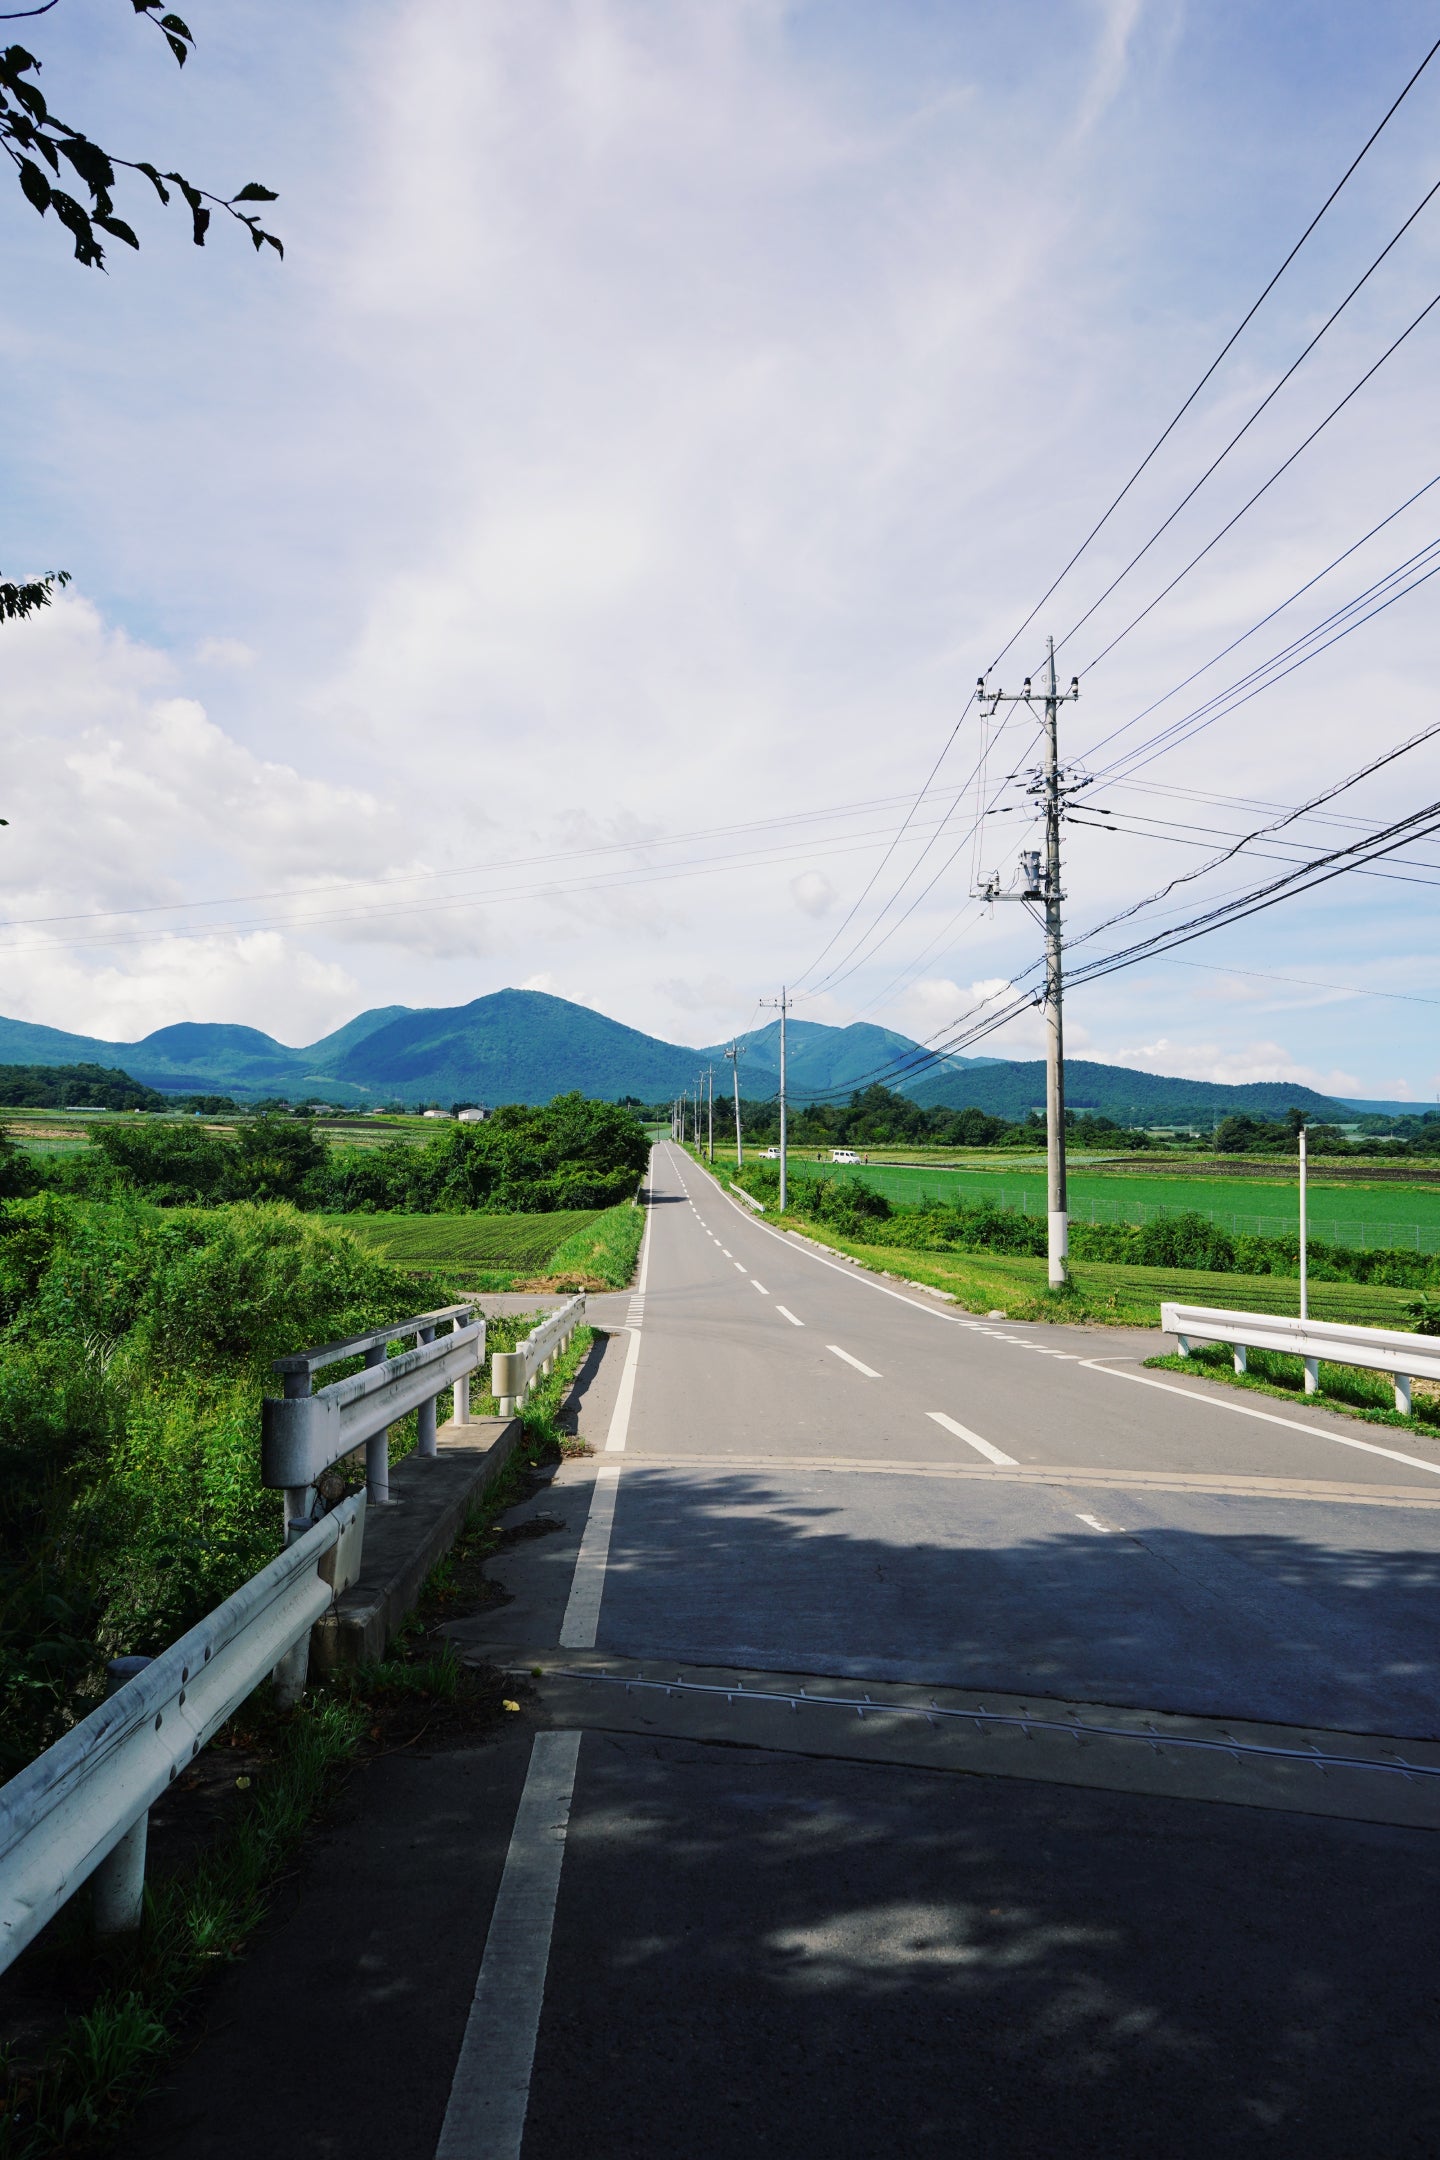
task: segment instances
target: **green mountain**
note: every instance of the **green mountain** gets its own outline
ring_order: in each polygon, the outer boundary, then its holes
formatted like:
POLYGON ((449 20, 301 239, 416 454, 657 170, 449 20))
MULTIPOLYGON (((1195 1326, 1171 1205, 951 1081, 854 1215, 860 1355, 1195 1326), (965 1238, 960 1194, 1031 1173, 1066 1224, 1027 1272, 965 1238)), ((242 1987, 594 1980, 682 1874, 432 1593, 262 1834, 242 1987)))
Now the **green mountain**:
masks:
MULTIPOLYGON (((1066 1104, 1071 1111, 1092 1110, 1126 1124, 1211 1126, 1217 1117, 1243 1112, 1276 1119, 1293 1106, 1327 1119, 1346 1117, 1345 1106, 1304 1086, 1285 1083, 1222 1084, 1158 1075, 1082 1060, 1066 1060, 1066 1104)), ((928 1075, 902 1090, 923 1106, 966 1107, 973 1105, 995 1115, 1018 1120, 1044 1106, 1046 1082, 1044 1062, 997 1062, 982 1070, 928 1075)))
MULTIPOLYGON (((397 1005, 371 1009, 313 1044, 292 1049, 257 1029, 219 1023, 183 1023, 158 1030, 135 1043, 113 1042, 0 1018, 0 1064, 121 1068, 142 1086, 166 1093, 226 1093, 243 1102, 272 1094, 361 1105, 464 1101, 542 1103, 571 1088, 596 1097, 662 1102, 695 1085, 700 1070, 714 1064, 717 1094, 731 1085, 723 1044, 701 1049, 665 1042, 579 1005, 538 992, 506 989, 453 1008, 415 1009, 397 1005)), ((1328 1117, 1344 1116, 1345 1107, 1308 1089, 1266 1082, 1236 1087, 1153 1075, 1074 1060, 1067 1065, 1068 1102, 1123 1120, 1155 1124, 1211 1123, 1217 1113, 1248 1110, 1274 1117, 1294 1105, 1328 1117)), ((793 1019, 787 1029, 788 1082, 797 1102, 892 1079, 898 1061, 925 1055, 909 1038, 866 1022, 840 1028, 793 1019)), ((920 1103, 977 1107, 1018 1119, 1045 1100, 1043 1064, 958 1058, 897 1084, 920 1103)), ((741 1038, 741 1094, 764 1099, 778 1088, 778 1020, 741 1038)))

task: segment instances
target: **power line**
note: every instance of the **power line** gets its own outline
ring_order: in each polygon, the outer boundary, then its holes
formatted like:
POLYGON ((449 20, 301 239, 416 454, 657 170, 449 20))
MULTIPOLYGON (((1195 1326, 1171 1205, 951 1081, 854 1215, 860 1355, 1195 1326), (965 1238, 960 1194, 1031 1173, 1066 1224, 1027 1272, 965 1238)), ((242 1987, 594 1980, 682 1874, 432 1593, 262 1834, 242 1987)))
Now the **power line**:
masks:
POLYGON ((1236 447, 1303 364, 1440 189, 1437 180, 1282 375, 1183 496, 1130 559, 1059 641, 1060 647, 1069 641, 1125 580, 1236 447))
POLYGON ((1237 326, 1144 457, 1057 576, 992 662, 991 667, 997 666, 1044 607, 1113 515, 1204 389, 1392 119, 1440 49, 1440 38, 1433 44, 1237 326))
POLYGON ((1079 672, 1088 674, 1158 607, 1259 501, 1340 414, 1440 303, 1438 291, 1363 375, 1292 452, 1204 546, 1167 583, 1079 672))

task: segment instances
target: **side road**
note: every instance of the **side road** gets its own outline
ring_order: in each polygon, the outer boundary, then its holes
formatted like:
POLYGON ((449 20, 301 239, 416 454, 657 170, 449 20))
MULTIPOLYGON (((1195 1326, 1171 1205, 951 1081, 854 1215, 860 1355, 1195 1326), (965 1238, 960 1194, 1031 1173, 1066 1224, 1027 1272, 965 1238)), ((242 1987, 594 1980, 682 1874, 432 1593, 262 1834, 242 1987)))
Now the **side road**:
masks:
POLYGON ((521 1710, 488 1745, 377 1760, 358 1773, 266 1939, 218 1988, 205 2035, 141 2125, 134 2151, 215 2160, 268 2145, 293 2155, 491 2156, 919 2152, 1323 2155, 1428 2150, 1440 2134, 1427 1907, 1440 1878, 1439 1450, 1384 1447, 1344 1420, 1249 1406, 1140 1367, 1110 1335, 980 1323, 778 1240, 672 1149, 656 1148, 643 1268, 579 1412, 594 1449, 521 1510, 559 1524, 494 1564, 511 1598, 454 1626, 466 1654, 514 1670, 521 1710))

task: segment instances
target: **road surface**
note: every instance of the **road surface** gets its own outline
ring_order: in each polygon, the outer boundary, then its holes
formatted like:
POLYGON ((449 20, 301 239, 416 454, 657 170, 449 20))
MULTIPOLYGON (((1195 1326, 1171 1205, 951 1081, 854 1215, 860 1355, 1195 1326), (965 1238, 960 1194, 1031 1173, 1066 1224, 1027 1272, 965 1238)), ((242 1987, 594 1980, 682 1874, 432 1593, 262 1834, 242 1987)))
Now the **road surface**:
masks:
POLYGON ((411 2160, 749 2154, 1430 2154, 1440 2143, 1435 1961, 1440 1812, 1440 1449, 1411 1435, 1140 1368, 1153 1336, 983 1321, 773 1230, 675 1148, 656 1149, 640 1286, 593 1309, 615 1331, 587 1381, 580 1418, 595 1455, 567 1463, 537 1506, 566 1526, 497 1563, 513 1601, 456 1628, 467 1652, 541 1677, 501 1742, 368 1766, 285 1914, 218 1992, 203 2040, 141 2125, 140 2150, 204 2160, 257 2151, 411 2160))

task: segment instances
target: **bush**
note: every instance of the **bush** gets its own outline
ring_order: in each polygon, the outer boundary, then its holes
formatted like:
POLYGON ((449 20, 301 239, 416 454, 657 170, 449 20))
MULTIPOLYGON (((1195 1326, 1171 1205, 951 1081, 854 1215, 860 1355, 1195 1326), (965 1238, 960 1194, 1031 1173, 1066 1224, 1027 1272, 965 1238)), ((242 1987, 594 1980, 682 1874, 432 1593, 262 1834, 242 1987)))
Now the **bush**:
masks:
POLYGON ((413 1280, 348 1238, 280 1205, 161 1211, 131 1199, 105 1206, 47 1194, 0 1208, 0 1725, 12 1768, 94 1701, 103 1656, 161 1648, 272 1557, 280 1541, 280 1496, 259 1486, 259 1401, 274 1388, 272 1357, 406 1316, 425 1300, 413 1280))

